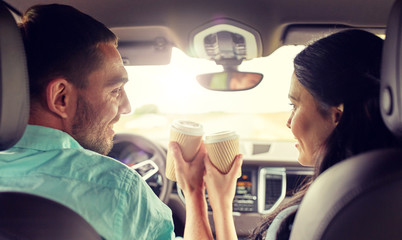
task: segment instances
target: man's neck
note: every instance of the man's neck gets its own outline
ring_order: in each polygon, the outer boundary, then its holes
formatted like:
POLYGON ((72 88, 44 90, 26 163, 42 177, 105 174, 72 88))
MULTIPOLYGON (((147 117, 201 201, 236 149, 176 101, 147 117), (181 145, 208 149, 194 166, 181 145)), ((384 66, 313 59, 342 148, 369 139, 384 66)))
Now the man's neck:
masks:
POLYGON ((35 111, 31 111, 30 114, 29 121, 28 119, 28 124, 35 125, 52 128, 62 131, 67 132, 67 130, 64 125, 62 119, 59 117, 49 112, 42 110, 35 109, 35 111))

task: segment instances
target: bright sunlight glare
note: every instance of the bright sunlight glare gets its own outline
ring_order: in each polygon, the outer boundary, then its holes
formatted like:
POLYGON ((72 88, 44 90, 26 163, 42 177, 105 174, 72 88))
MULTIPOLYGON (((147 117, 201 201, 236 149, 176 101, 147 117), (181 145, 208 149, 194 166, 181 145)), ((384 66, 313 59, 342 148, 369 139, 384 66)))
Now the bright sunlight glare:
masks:
POLYGON ((249 61, 244 61, 239 67, 239 71, 250 72, 258 72, 264 75, 262 82, 256 87, 250 90, 234 92, 221 92, 204 89, 196 80, 196 74, 218 72, 224 69, 211 61, 187 57, 181 50, 174 48, 172 52, 171 64, 162 66, 138 66, 126 67, 129 74, 129 81, 125 88, 133 110, 133 114, 123 116, 115 128, 117 132, 130 132, 165 141, 168 137, 171 122, 176 119, 184 119, 201 123, 204 128, 205 132, 213 132, 225 130, 234 130, 240 135, 242 139, 286 141, 293 141, 294 137, 286 126, 286 122, 289 116, 291 107, 289 106, 288 93, 291 75, 293 71, 293 60, 296 54, 302 50, 304 46, 286 46, 280 48, 268 57, 254 59, 249 61))
POLYGON ((263 73, 264 77, 261 83, 255 88, 250 90, 238 92, 218 92, 205 89, 196 82, 196 75, 202 73, 222 71, 222 67, 217 65, 211 61, 188 57, 181 51, 173 47, 171 64, 163 66, 143 66, 127 67, 130 80, 127 84, 126 89, 131 104, 134 111, 139 108, 145 105, 155 105, 161 113, 167 113, 191 114, 196 113, 218 112, 239 113, 265 113, 289 111, 289 101, 287 97, 291 75, 293 71, 293 57, 304 48, 301 46, 286 46, 280 48, 268 57, 261 58, 245 61, 239 66, 239 71, 256 72, 263 73))

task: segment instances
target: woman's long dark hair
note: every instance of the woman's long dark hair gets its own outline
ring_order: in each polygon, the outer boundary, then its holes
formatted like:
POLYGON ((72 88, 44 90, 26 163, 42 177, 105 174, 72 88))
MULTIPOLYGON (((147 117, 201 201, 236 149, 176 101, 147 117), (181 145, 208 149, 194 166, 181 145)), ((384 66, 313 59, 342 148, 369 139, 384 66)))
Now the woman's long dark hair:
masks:
POLYGON ((275 212, 267 216, 261 225, 256 228, 250 238, 255 239, 264 239, 266 231, 274 218, 280 211, 292 205, 300 203, 311 182, 324 171, 335 164, 345 159, 363 152, 375 149, 398 146, 399 142, 386 127, 381 117, 379 105, 380 77, 380 71, 383 40, 371 33, 360 30, 346 30, 323 38, 310 45, 297 55, 294 60, 294 72, 299 81, 314 98, 317 103, 319 112, 325 115, 329 107, 344 105, 344 110, 340 121, 327 140, 320 156, 315 156, 315 174, 288 200, 282 203, 275 212))

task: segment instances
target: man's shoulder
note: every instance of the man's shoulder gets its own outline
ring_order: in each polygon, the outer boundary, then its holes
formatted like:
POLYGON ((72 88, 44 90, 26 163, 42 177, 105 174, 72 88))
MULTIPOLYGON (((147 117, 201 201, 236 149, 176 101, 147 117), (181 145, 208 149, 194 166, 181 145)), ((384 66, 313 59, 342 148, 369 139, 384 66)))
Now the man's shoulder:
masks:
POLYGON ((113 189, 122 191, 126 191, 136 185, 143 185, 141 178, 138 173, 119 161, 110 157, 82 148, 64 148, 44 150, 21 149, 15 148, 7 152, 7 153, 0 162, 0 165, 4 165, 9 169, 13 169, 13 173, 4 173, 7 175, 18 176, 32 176, 44 178, 56 178, 70 184, 79 184, 83 187, 86 186, 90 188, 102 188, 113 189))
POLYGON ((131 169, 126 165, 115 159, 86 149, 64 149, 59 151, 63 151, 62 156, 64 164, 68 165, 79 176, 81 175, 90 177, 89 179, 94 181, 110 183, 114 182, 120 185, 125 182, 134 182, 138 181, 140 177, 138 173, 131 169))

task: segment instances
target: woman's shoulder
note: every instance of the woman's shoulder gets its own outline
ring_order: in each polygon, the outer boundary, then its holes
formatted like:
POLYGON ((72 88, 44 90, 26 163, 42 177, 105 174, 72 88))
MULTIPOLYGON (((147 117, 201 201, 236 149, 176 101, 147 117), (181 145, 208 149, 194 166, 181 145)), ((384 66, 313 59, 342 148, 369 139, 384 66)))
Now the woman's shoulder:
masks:
POLYGON ((275 217, 267 231, 266 240, 280 240, 289 239, 290 234, 295 216, 298 209, 299 205, 293 205, 284 209, 275 217))

